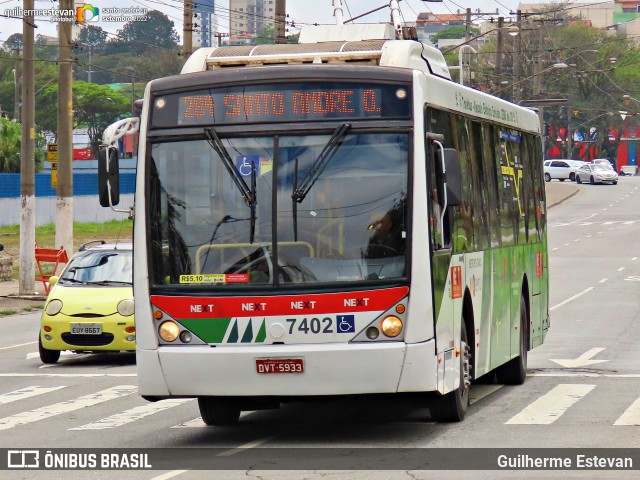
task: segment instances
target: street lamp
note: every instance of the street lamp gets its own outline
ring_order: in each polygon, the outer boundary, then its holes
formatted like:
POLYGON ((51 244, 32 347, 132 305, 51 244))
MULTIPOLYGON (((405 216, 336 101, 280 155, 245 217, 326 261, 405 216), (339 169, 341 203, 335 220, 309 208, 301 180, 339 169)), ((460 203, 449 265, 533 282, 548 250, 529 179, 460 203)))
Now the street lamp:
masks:
POLYGON ((20 101, 18 85, 17 73, 17 69, 12 69, 13 76, 14 82, 14 113, 13 117, 15 122, 20 122, 20 101))

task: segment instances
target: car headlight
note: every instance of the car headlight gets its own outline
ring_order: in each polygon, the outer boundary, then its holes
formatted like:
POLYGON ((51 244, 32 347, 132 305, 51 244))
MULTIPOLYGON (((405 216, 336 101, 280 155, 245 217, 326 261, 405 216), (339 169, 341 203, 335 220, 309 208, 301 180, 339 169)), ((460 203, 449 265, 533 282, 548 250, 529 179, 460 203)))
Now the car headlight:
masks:
POLYGON ((134 312, 134 301, 131 299, 126 299, 119 302, 117 308, 118 313, 123 316, 129 316, 133 314, 134 312))
POLYGON ((61 300, 55 299, 49 302, 45 308, 45 310, 46 314, 50 316, 54 316, 58 314, 61 310, 63 305, 61 300))

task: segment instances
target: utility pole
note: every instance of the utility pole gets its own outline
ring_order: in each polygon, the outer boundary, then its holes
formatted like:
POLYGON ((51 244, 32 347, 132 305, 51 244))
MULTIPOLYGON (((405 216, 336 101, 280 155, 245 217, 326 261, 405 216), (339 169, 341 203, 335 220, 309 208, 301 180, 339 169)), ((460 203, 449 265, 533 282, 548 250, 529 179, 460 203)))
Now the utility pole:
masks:
POLYGON ((26 15, 26 12, 33 12, 34 6, 34 0, 23 0, 23 6, 25 13, 23 20, 23 71, 22 94, 23 103, 22 114, 21 147, 20 170, 21 174, 20 215, 20 256, 19 279, 19 294, 32 295, 35 290, 35 209, 36 205, 35 192, 35 115, 34 56, 35 52, 34 43, 34 31, 35 27, 33 14, 26 15))
POLYGON ((192 52, 193 14, 192 9, 193 5, 192 0, 184 0, 183 32, 183 55, 185 60, 188 59, 192 52))
POLYGON ((215 33, 213 36, 217 38, 217 42, 216 46, 219 47, 222 45, 222 38, 229 37, 229 34, 225 33, 215 33))
MULTIPOLYGON (((461 51, 459 55, 461 61, 459 61, 459 67, 460 83, 468 85, 470 84, 471 70, 471 53, 467 50, 472 50, 470 47, 466 48, 460 47, 461 51)), ((472 37, 471 26, 472 28, 471 17, 471 8, 466 8, 465 31, 465 42, 471 41, 472 37)))
POLYGON ((275 43, 286 43, 286 0, 275 0, 275 28, 276 34, 275 43))
MULTIPOLYGON (((72 112, 73 105, 72 100, 72 83, 73 79, 72 64, 72 45, 71 23, 61 21, 58 25, 59 46, 58 53, 58 82, 59 86, 57 118, 58 168, 57 172, 58 178, 56 208, 56 219, 55 248, 64 247, 69 254, 73 254, 73 177, 72 173, 73 141, 72 112)), ((63 10, 73 10, 73 0, 60 0, 59 8, 63 10)))
POLYGON ((538 30, 537 49, 537 53, 534 65, 533 80, 533 97, 536 98, 541 94, 542 88, 541 89, 542 81, 541 75, 542 69, 542 50, 543 52, 542 39, 543 26, 542 23, 538 30))
POLYGON ((504 43, 503 38, 503 29, 504 17, 498 17, 497 36, 497 43, 495 63, 495 79, 496 91, 500 90, 501 86, 502 76, 502 67, 503 47, 504 43))
POLYGON ((512 62, 513 67, 514 77, 512 96, 512 100, 514 103, 518 103, 520 96, 520 92, 521 88, 520 84, 521 70, 522 48, 521 38, 522 30, 522 25, 521 21, 522 15, 521 10, 517 10, 516 25, 518 29, 518 34, 514 37, 515 47, 515 57, 512 62))

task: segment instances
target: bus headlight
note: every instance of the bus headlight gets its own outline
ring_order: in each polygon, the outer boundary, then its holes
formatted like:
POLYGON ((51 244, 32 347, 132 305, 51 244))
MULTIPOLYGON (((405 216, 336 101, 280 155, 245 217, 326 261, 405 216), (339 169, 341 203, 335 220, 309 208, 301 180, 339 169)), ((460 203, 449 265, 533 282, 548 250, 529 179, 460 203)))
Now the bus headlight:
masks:
POLYGON ((63 305, 61 300, 55 299, 50 301, 47 305, 45 309, 46 314, 50 316, 54 316, 58 314, 61 310, 63 305))
POLYGON ((128 316, 133 315, 134 311, 134 301, 130 299, 126 299, 119 302, 117 308, 118 313, 123 316, 128 316))
POLYGON ((180 328, 175 322, 171 321, 164 321, 159 327, 159 335, 162 340, 167 342, 171 342, 175 341, 178 337, 180 333, 180 328))
POLYGON ((384 318, 380 323, 380 329, 385 336, 393 338, 398 336, 402 331, 403 327, 403 323, 401 319, 395 316, 390 315, 384 318))

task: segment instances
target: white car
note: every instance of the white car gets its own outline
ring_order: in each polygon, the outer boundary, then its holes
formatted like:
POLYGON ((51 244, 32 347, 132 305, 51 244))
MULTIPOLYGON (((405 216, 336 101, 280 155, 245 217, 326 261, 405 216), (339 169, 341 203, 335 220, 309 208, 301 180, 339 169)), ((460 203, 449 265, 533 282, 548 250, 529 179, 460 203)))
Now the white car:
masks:
POLYGON ((579 168, 576 172, 576 183, 590 182, 591 184, 608 182, 614 184, 614 185, 618 183, 618 174, 611 168, 601 164, 595 163, 597 164, 587 164, 579 168))
POLYGON ((575 181, 575 171, 579 168, 579 164, 574 164, 575 160, 561 159, 557 159, 553 160, 544 160, 544 177, 546 182, 550 182, 553 179, 557 179, 562 182, 566 180, 575 181))
POLYGON ((597 159, 593 159, 592 162, 594 164, 600 164, 612 169, 614 169, 613 166, 609 160, 605 158, 595 158, 597 159))

